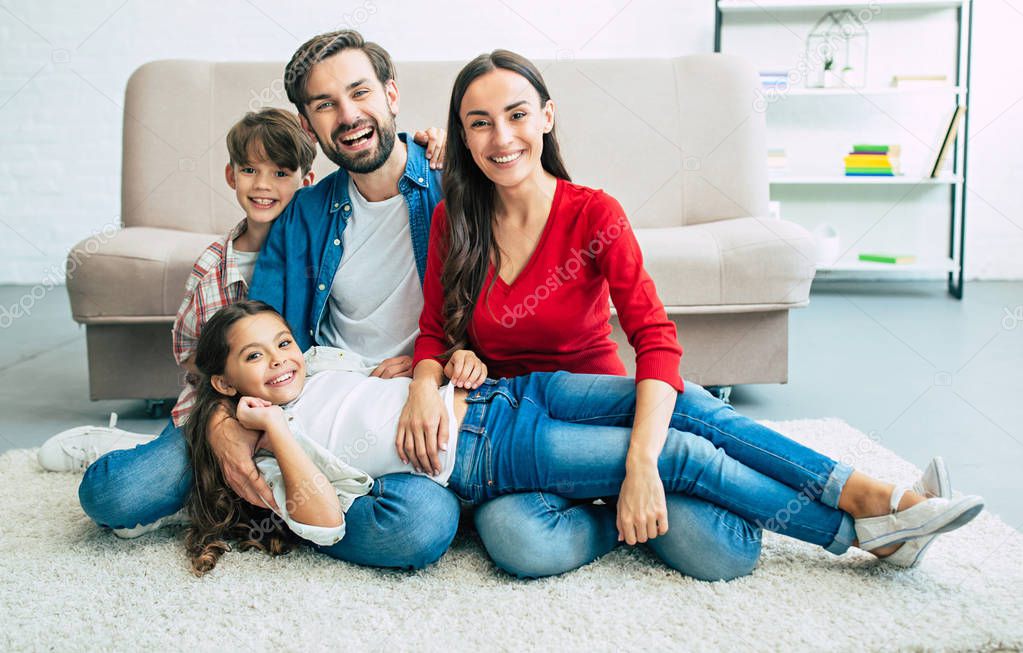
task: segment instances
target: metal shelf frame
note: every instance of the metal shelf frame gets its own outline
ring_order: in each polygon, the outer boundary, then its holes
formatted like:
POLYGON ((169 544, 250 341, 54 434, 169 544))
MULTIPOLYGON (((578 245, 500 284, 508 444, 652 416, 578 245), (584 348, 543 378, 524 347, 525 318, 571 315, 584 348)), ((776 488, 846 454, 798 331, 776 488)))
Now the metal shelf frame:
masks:
MULTIPOLYGON (((882 7, 905 10, 955 9, 957 21, 955 59, 954 101, 967 107, 953 144, 951 181, 947 182, 949 190, 949 236, 948 259, 952 262, 947 277, 948 293, 958 300, 963 298, 965 284, 965 240, 967 209, 966 195, 968 186, 967 153, 970 116, 969 105, 971 77, 973 5, 972 0, 872 0, 882 7)), ((721 52, 722 33, 725 15, 736 13, 749 14, 759 12, 767 19, 774 19, 773 12, 807 12, 828 9, 856 8, 865 5, 863 1, 765 0, 747 3, 740 0, 715 0, 714 52, 721 52)), ((863 267, 872 272, 878 272, 878 267, 863 267)), ((784 179, 776 179, 771 182, 785 184, 784 179)), ((892 272, 905 271, 893 265, 892 272)), ((809 97, 817 94, 808 92, 801 94, 809 97)), ((828 180, 814 181, 811 183, 823 183, 828 180)), ((935 179, 933 183, 942 183, 935 179)))

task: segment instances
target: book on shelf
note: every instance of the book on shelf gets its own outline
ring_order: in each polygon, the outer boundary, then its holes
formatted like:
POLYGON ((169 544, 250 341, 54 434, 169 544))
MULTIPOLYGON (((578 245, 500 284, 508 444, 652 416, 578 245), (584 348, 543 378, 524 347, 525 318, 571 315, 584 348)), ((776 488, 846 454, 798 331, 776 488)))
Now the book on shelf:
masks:
POLYGON ((759 74, 762 86, 766 89, 789 86, 788 71, 761 71, 759 74))
POLYGON ((908 74, 906 75, 893 75, 891 82, 891 87, 908 87, 912 88, 923 87, 941 87, 949 85, 947 76, 943 74, 908 74))
POLYGON ((917 259, 915 255, 901 254, 869 253, 860 253, 858 257, 859 261, 899 265, 906 265, 916 263, 917 259))
POLYGON ((901 174, 900 145, 874 144, 854 144, 851 152, 844 157, 845 176, 893 176, 901 174))
POLYGON ((940 144, 934 163, 930 171, 930 177, 934 178, 939 177, 944 160, 955 141, 959 123, 965 113, 966 109, 966 105, 958 105, 955 110, 945 130, 944 138, 940 144))
POLYGON ((787 156, 784 148, 768 148, 768 165, 769 171, 777 171, 787 169, 787 156))

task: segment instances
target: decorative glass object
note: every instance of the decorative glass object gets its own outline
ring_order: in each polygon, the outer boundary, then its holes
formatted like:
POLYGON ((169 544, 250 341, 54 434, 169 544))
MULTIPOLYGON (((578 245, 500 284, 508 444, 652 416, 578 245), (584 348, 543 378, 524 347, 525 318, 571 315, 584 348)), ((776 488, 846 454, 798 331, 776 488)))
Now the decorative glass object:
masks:
POLYGON ((815 25, 808 35, 806 43, 806 59, 809 63, 809 73, 806 87, 817 88, 838 88, 847 87, 860 88, 865 85, 869 36, 865 23, 850 9, 828 12, 815 25))

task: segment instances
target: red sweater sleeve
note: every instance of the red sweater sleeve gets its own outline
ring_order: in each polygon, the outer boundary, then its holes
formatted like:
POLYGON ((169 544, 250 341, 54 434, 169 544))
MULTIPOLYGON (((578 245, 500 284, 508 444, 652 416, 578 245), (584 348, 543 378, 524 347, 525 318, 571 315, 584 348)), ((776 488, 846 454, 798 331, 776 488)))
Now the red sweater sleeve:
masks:
POLYGON ((679 373, 682 348, 678 341, 676 326, 668 318, 653 281, 643 266, 642 253, 631 226, 620 204, 612 197, 601 191, 594 195, 587 213, 591 219, 592 249, 601 248, 596 261, 609 286, 610 295, 622 327, 636 354, 636 381, 651 378, 661 380, 671 385, 679 392, 683 392, 683 382, 679 373))
POLYGON ((445 202, 441 201, 435 208, 432 218, 423 288, 424 296, 424 304, 419 323, 420 332, 415 342, 413 356, 413 367, 421 361, 429 358, 438 359, 448 348, 444 332, 444 321, 443 308, 444 296, 441 279, 446 252, 447 231, 445 202))

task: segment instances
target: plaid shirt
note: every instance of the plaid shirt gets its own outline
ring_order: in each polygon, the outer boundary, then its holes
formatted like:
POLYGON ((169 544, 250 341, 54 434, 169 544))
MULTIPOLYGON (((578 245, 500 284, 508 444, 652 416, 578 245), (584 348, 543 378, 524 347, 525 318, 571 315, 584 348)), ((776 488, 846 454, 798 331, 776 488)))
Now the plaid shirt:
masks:
MULTIPOLYGON (((211 243, 195 263, 186 284, 186 294, 177 313, 173 328, 173 351, 179 366, 194 355, 202 328, 217 311, 228 305, 245 299, 249 286, 238 269, 233 245, 233 241, 247 229, 244 218, 223 240, 211 243)), ((185 385, 171 414, 175 427, 183 426, 194 404, 196 392, 191 375, 187 375, 185 385)))

